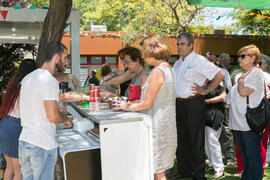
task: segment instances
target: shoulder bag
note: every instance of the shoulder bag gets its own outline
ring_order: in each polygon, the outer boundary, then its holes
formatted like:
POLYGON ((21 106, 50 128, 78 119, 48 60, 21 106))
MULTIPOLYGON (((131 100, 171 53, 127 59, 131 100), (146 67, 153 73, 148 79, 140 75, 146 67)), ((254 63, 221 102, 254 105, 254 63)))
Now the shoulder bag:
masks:
POLYGON ((251 130, 261 135, 263 132, 268 123, 270 116, 270 101, 266 98, 266 94, 265 85, 264 83, 264 96, 260 103, 258 107, 254 108, 250 108, 249 105, 249 96, 247 96, 247 111, 245 115, 247 120, 247 122, 251 130))

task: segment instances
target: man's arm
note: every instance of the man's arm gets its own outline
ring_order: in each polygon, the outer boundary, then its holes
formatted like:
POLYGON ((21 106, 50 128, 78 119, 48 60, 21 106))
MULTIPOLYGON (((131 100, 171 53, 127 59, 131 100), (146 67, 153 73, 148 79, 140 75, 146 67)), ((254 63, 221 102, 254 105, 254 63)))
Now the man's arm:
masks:
POLYGON ((64 122, 72 120, 66 116, 65 116, 59 111, 58 104, 56 100, 45 100, 44 103, 44 105, 47 117, 49 121, 55 123, 59 123, 64 122))
POLYGON ((88 101, 90 100, 90 96, 83 94, 76 94, 71 92, 67 92, 65 93, 60 93, 59 96, 59 100, 62 102, 73 102, 85 100, 88 101))
POLYGON ((208 90, 208 91, 206 89, 206 88, 195 83, 194 84, 192 87, 192 92, 193 90, 196 94, 203 95, 207 95, 209 90, 210 92, 214 90, 220 83, 224 77, 225 75, 223 71, 221 69, 215 76, 212 80, 211 83, 207 86, 208 90))
POLYGON ((223 79, 225 75, 225 74, 221 69, 216 75, 208 86, 208 88, 210 92, 214 90, 220 83, 223 79))

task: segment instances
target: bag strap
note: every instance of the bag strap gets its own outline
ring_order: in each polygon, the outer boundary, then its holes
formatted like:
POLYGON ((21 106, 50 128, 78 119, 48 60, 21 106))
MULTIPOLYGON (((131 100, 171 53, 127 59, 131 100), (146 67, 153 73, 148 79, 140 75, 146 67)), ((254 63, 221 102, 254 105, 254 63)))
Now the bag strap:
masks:
MULTIPOLYGON (((264 96, 266 96, 266 92, 265 81, 264 84, 264 96)), ((247 96, 247 107, 249 104, 249 96, 247 96)))

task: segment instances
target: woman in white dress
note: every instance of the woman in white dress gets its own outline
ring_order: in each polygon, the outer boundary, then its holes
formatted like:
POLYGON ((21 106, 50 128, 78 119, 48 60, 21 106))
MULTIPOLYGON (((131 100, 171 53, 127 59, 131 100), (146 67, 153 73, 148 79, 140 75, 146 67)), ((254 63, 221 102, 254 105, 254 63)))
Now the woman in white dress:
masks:
POLYGON ((153 36, 145 39, 141 42, 142 49, 142 53, 144 60, 147 64, 155 67, 152 71, 142 89, 142 93, 140 102, 131 104, 121 101, 120 109, 130 111, 143 111, 152 117, 153 135, 154 176, 155 180, 166 180, 166 176, 165 171, 173 167, 175 154, 177 145, 176 118, 175 110, 176 88, 174 71, 168 63, 167 61, 170 55, 169 48, 161 38, 153 36))

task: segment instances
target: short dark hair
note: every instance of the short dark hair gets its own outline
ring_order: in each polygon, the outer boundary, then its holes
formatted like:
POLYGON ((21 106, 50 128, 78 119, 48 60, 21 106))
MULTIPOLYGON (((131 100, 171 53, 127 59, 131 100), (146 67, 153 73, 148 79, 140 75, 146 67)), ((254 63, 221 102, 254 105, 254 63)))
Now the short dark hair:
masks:
POLYGON ((193 44, 194 44, 194 36, 193 38, 192 34, 185 32, 180 33, 177 37, 177 41, 178 40, 182 38, 184 38, 188 41, 188 45, 193 44))
POLYGON ((140 50, 139 49, 134 47, 131 47, 127 49, 123 52, 123 55, 129 55, 132 61, 136 62, 138 58, 138 62, 143 66, 144 66, 144 62, 142 58, 142 54, 140 50))
POLYGON ((62 52, 64 52, 64 50, 67 50, 67 47, 63 44, 60 42, 55 41, 53 42, 48 43, 45 51, 45 55, 43 63, 46 62, 50 62, 55 54, 57 54, 61 55, 62 52))
POLYGON ((132 48, 131 46, 127 46, 123 48, 118 51, 117 54, 121 59, 123 55, 124 56, 125 51, 126 51, 132 48))

